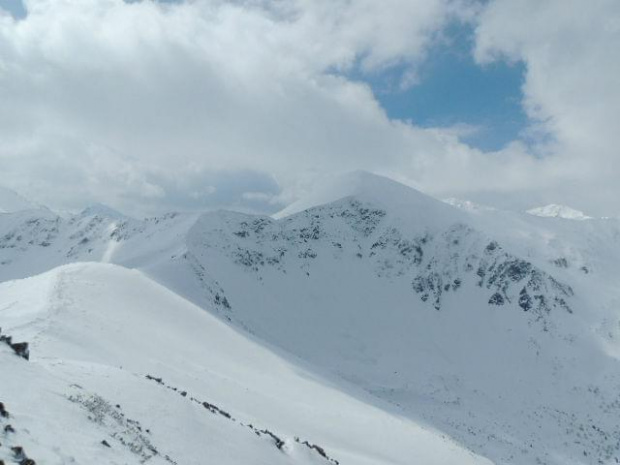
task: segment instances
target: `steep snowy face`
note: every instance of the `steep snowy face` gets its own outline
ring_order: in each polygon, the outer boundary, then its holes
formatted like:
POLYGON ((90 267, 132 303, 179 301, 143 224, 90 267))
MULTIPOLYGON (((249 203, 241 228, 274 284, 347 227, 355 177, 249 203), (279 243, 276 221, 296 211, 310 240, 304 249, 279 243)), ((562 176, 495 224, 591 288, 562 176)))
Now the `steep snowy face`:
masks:
POLYGON ((397 215, 357 197, 349 197, 342 200, 289 216, 277 221, 269 218, 250 218, 245 215, 222 213, 202 217, 188 236, 188 252, 206 266, 212 260, 230 262, 261 277, 265 274, 301 273, 307 277, 321 272, 327 261, 370 271, 377 287, 396 280, 406 283, 410 289, 409 302, 428 305, 439 312, 448 294, 459 295, 462 285, 475 283, 480 295, 489 305, 518 307, 529 319, 545 324, 547 316, 553 311, 572 312, 569 302, 573 295, 573 289, 532 264, 511 254, 495 241, 461 222, 462 216, 436 218, 428 222, 414 210, 404 215, 397 215))
POLYGON ((0 280, 27 275, 73 261, 105 261, 139 269, 178 294, 265 342, 311 363, 313 369, 343 378, 393 406, 404 417, 429 424, 496 463, 522 464, 613 463, 619 455, 620 319, 617 314, 620 249, 620 225, 614 220, 562 221, 485 209, 470 211, 448 205, 394 182, 364 173, 354 173, 323 188, 272 218, 224 212, 195 215, 173 214, 141 221, 96 214, 65 219, 18 214, 0 216, 0 280))
POLYGON ((581 220, 592 219, 588 216, 582 212, 571 208, 566 206, 554 204, 551 204, 546 206, 534 208, 527 211, 527 213, 535 216, 559 218, 575 220, 581 220))

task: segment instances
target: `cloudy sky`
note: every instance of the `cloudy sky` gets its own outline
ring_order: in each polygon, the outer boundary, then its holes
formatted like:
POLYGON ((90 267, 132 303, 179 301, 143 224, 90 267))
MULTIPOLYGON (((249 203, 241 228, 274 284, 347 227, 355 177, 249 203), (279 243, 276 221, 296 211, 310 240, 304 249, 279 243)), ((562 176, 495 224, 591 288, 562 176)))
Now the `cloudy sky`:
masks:
POLYGON ((614 0, 253 0, 122 1, 111 0, 0 0, 0 184, 56 208, 76 209, 98 201, 132 213, 160 210, 229 207, 271 212, 305 193, 320 177, 361 168, 387 175, 438 197, 453 196, 518 209, 549 203, 564 203, 597 215, 620 215, 620 1, 614 0))

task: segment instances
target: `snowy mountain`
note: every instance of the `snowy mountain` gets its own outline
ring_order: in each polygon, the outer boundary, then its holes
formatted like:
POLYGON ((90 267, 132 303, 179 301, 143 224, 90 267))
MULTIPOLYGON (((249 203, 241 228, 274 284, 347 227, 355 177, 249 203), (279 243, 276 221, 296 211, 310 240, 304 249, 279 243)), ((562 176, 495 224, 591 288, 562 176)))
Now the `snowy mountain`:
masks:
MULTIPOLYGON (((38 393, 78 427, 91 416, 97 419, 79 447, 67 435, 65 448, 80 462, 100 449, 105 438, 117 463, 132 463, 128 457, 156 462, 162 457, 131 455, 118 438, 128 426, 113 415, 115 402, 134 411, 123 413, 153 431, 152 445, 179 463, 197 463, 206 449, 216 451, 222 463, 311 463, 315 460, 336 460, 342 464, 387 463, 608 464, 620 460, 619 391, 620 319, 617 263, 620 258, 620 224, 617 220, 561 221, 494 210, 456 208, 393 181, 365 173, 353 173, 323 185, 313 194, 270 218, 223 211, 204 214, 170 214, 141 221, 110 214, 104 209, 66 218, 36 211, 0 215, 0 299, 0 325, 15 338, 31 342, 31 362, 0 352, 16 372, 15 385, 49 375, 49 384, 32 382, 38 393), (223 427, 193 413, 197 405, 175 395, 179 389, 212 406, 223 427), (93 403, 106 405, 102 414, 89 411, 93 403), (189 423, 196 436, 178 434, 189 423), (214 439, 199 446, 198 433, 214 439), (241 422, 260 429, 248 435, 241 422), (86 392, 77 394, 71 385, 80 384, 86 392), (302 442, 318 445, 327 457, 302 442), (174 398, 174 407, 156 408, 174 398), (236 422, 217 413, 227 411, 236 422), (161 424, 156 441, 154 424, 161 424)), ((31 433, 22 437, 48 463, 64 463, 46 439, 31 433)), ((14 387, 13 404, 28 412, 27 396, 14 387)), ((36 431, 23 413, 24 430, 36 431)), ((144 444, 137 431, 129 442, 144 444)))

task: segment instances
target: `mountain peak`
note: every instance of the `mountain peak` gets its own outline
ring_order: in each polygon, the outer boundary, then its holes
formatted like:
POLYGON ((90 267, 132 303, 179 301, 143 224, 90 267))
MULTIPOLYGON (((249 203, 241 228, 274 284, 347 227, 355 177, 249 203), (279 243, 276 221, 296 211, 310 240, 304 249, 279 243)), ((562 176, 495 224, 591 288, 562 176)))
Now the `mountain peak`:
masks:
POLYGON ((586 215, 580 211, 567 206, 555 204, 550 204, 545 206, 534 208, 526 211, 526 213, 536 216, 543 217, 549 217, 576 220, 582 220, 591 219, 592 217, 586 215))
POLYGON ((129 218, 122 213, 104 204, 96 203, 86 208, 78 215, 82 217, 95 216, 99 216, 114 219, 121 220, 125 220, 129 218))
POLYGON ((293 203, 273 216, 277 219, 283 218, 308 209, 337 201, 345 198, 352 197, 392 211, 396 211, 404 217, 411 216, 412 211, 416 216, 423 215, 432 218, 445 212, 451 215, 457 214, 457 210, 450 206, 413 188, 384 176, 378 175, 360 170, 334 176, 327 177, 317 184, 316 188, 307 196, 293 203))

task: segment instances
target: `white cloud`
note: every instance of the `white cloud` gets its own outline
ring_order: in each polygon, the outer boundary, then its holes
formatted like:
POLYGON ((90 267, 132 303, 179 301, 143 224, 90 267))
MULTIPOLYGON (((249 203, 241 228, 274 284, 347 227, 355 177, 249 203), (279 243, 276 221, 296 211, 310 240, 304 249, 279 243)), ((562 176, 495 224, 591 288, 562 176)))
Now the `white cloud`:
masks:
POLYGON ((527 67, 526 79, 523 87, 525 109, 532 119, 535 130, 550 135, 550 140, 540 142, 537 148, 545 154, 548 173, 541 181, 552 185, 548 196, 565 197, 583 207, 613 209, 615 214, 620 214, 620 208, 616 205, 620 190, 617 176, 620 171, 620 133, 617 121, 620 105, 620 4, 617 0, 594 0, 586 2, 579 0, 495 0, 490 2, 478 20, 476 58, 482 63, 503 59, 524 61, 527 67))
MULTIPOLYGON (((365 69, 378 69, 397 63, 415 65, 444 23, 457 14, 456 3, 446 0, 394 0, 379 3, 369 0, 313 0, 245 2, 206 0, 168 6, 147 1, 129 4, 119 0, 28 0, 26 19, 0 18, 0 156, 5 176, 11 186, 65 206, 92 199, 117 203, 166 197, 165 187, 197 172, 248 170, 275 175, 284 188, 283 199, 304 175, 357 168, 398 171, 412 169, 416 157, 444 156, 446 136, 388 120, 368 87, 335 73, 359 65, 365 69)), ((463 150, 453 137, 449 143, 463 150)))
MULTIPOLYGON (((388 174, 421 188, 441 194, 481 190, 510 191, 541 188, 552 179, 568 179, 575 173, 573 165, 564 167, 552 157, 540 161, 517 141, 499 153, 483 154, 458 141, 463 132, 453 129, 424 129, 388 118, 367 85, 347 78, 347 70, 379 71, 396 64, 405 66, 404 83, 409 79, 447 23, 456 17, 468 21, 477 10, 465 1, 437 0, 195 0, 176 5, 151 2, 126 3, 121 0, 27 0, 28 15, 23 21, 0 15, 0 182, 54 206, 78 207, 87 202, 106 202, 120 208, 204 208, 211 203, 239 205, 251 200, 254 207, 270 208, 301 193, 323 173, 361 168, 388 174), (205 192, 204 200, 196 199, 195 192, 205 192)), ((588 65, 588 73, 597 73, 598 59, 614 61, 589 43, 578 53, 566 50, 549 65, 522 27, 544 44, 548 35, 571 36, 571 27, 543 30, 552 13, 538 23, 508 1, 491 2, 479 22, 477 58, 485 62, 504 55, 528 62, 526 101, 531 115, 545 119, 545 126, 565 145, 587 144, 589 133, 613 133, 608 109, 599 110, 601 88, 580 103, 577 73, 565 79, 555 69, 574 72, 579 65, 570 63, 571 56, 588 65), (521 28, 503 23, 522 14, 521 28), (575 124, 587 135, 576 142, 575 124), (584 127, 576 124, 584 117, 595 118, 584 127)), ((599 76, 588 81, 606 89, 612 78, 599 76)), ((546 2, 560 9, 563 2, 546 2)), ((600 151, 609 147, 600 140, 600 151)), ((536 2, 523 1, 534 8, 536 2)))

